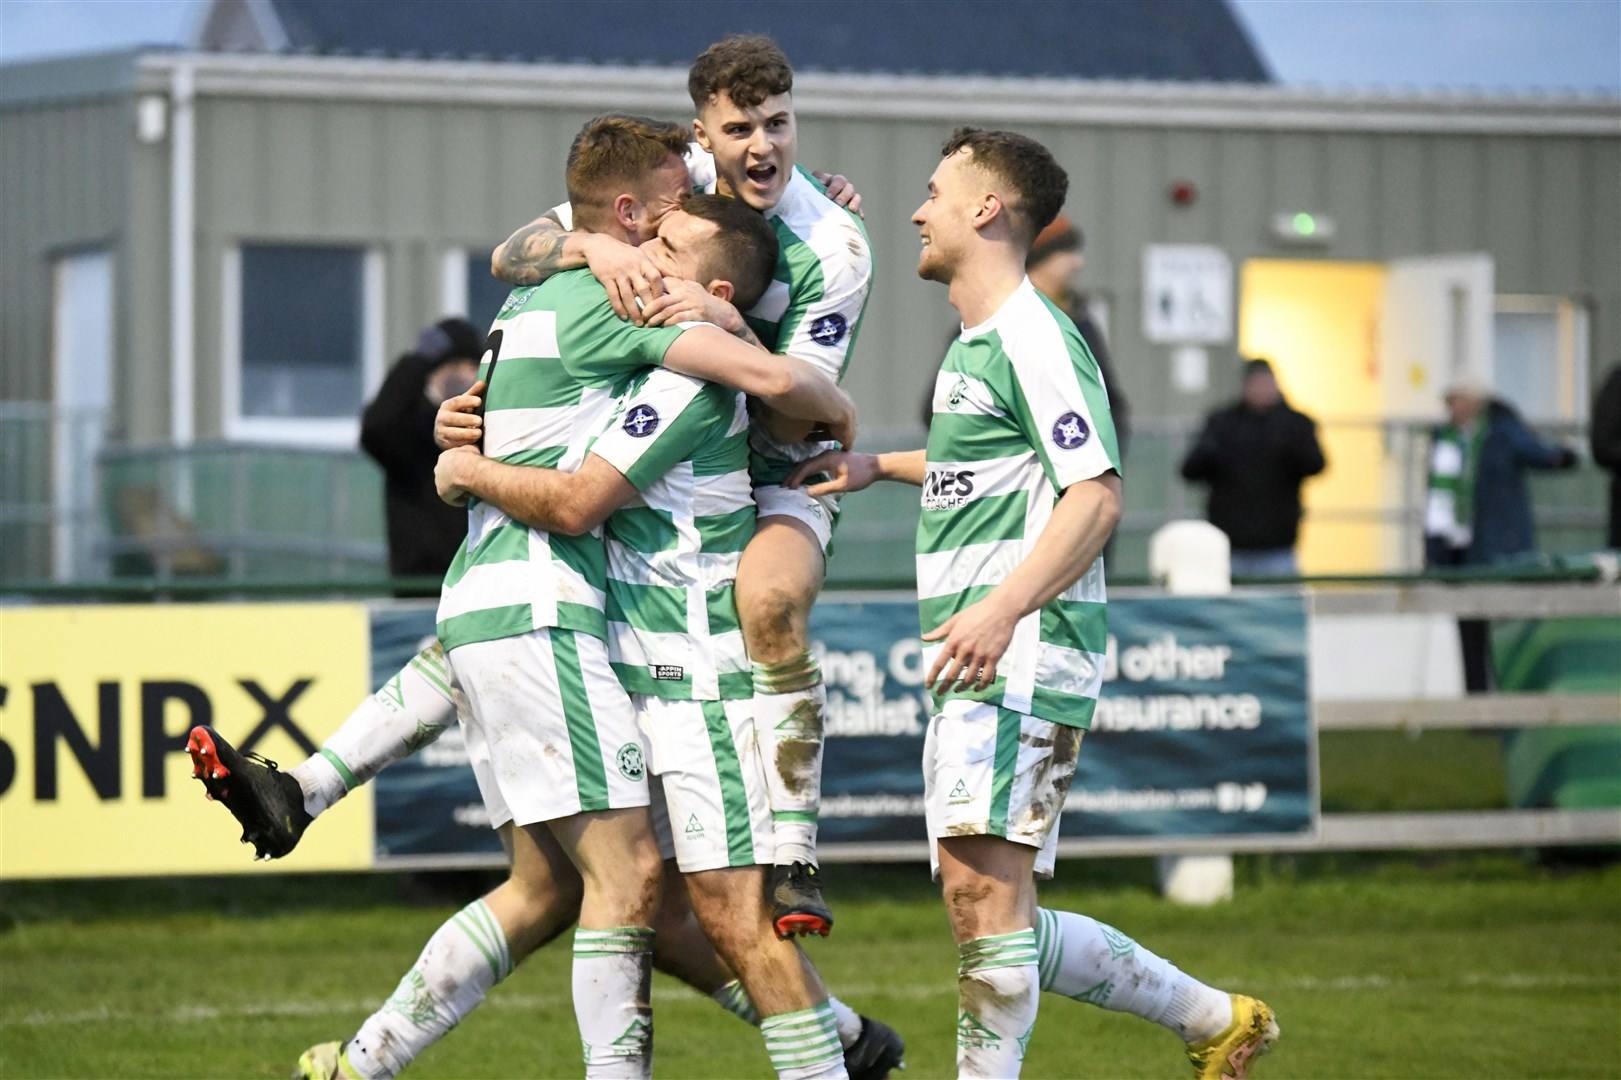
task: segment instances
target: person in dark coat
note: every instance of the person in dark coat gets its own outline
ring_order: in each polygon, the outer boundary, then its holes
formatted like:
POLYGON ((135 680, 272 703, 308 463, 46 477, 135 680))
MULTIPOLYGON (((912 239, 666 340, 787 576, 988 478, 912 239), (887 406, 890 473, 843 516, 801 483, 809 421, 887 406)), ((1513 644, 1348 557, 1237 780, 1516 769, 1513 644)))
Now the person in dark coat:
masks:
POLYGON ((1270 364, 1262 358, 1246 361, 1240 400, 1209 415, 1197 441, 1180 466, 1184 480, 1210 485, 1207 518, 1228 536, 1231 546, 1231 567, 1234 577, 1299 576, 1295 552, 1302 512, 1300 490, 1305 480, 1324 471, 1326 464, 1313 420, 1285 402, 1270 364))
MULTIPOLYGON (((414 349, 399 358, 363 414, 360 439, 362 447, 385 470, 385 500, 390 572, 393 577, 443 577, 467 533, 467 511, 441 502, 435 489, 434 469, 440 452, 433 442, 434 417, 441 401, 464 392, 476 380, 478 362, 483 352, 483 339, 471 322, 451 317, 423 330, 414 349)), ((417 592, 405 591, 399 595, 437 595, 437 587, 417 592)))
POLYGON ((1621 364, 1611 369, 1594 400, 1591 416, 1590 447, 1594 462, 1611 473, 1608 525, 1606 544, 1613 549, 1621 549, 1621 364))
MULTIPOLYGON (((1527 469, 1567 469, 1575 466, 1578 456, 1569 448, 1536 438, 1509 404, 1495 398, 1479 383, 1463 378, 1448 388, 1444 398, 1449 416, 1448 422, 1432 430, 1428 490, 1425 511, 1425 568, 1484 567, 1536 549, 1531 502, 1525 476, 1527 469)), ((1488 624, 1483 620, 1459 620, 1466 690, 1471 693, 1487 692, 1495 681, 1491 669, 1488 624)))
POLYGON ((1462 379, 1449 388, 1445 396, 1450 421, 1432 431, 1429 488, 1425 521, 1427 562, 1436 566, 1485 566, 1537 550, 1531 502, 1525 474, 1527 470, 1573 469, 1579 459, 1571 448, 1537 438, 1509 404, 1493 397, 1478 383, 1462 379))

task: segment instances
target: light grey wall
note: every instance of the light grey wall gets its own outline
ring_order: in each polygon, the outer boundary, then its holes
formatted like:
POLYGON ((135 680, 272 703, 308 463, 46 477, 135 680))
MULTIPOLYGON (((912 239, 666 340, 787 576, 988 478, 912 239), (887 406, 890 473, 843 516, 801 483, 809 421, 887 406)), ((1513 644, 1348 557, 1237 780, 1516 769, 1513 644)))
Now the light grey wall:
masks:
MULTIPOLYGON (((1012 126, 1048 143, 1072 176, 1067 212, 1087 231, 1085 283, 1109 303, 1117 375, 1142 416, 1192 416, 1232 389, 1230 350, 1212 349, 1216 377, 1208 394, 1184 395, 1170 388, 1167 349, 1145 343, 1140 332, 1141 248, 1152 242, 1216 243, 1234 259, 1293 257, 1362 260, 1480 250, 1496 258, 1498 292, 1573 295, 1591 307, 1595 374, 1621 356, 1621 127, 1615 107, 1546 106, 1547 131, 1570 130, 1566 115, 1587 115, 1582 133, 1538 134, 1537 107, 1504 105, 1484 119, 1430 101, 1416 121, 1361 122, 1361 114, 1406 106, 1319 99, 1305 120, 1278 121, 1301 103, 1279 91, 1224 92, 1164 87, 1165 104, 1143 89, 1067 86, 961 94, 963 114, 979 126, 1012 126), (1266 232, 1273 212, 1301 208, 1334 216, 1339 234, 1329 246, 1303 254, 1275 246, 1266 232), (1173 207, 1167 189, 1177 179, 1195 183, 1200 196, 1191 208, 1173 207)), ((385 362, 410 344, 421 326, 440 317, 441 258, 448 247, 484 250, 562 197, 562 160, 571 136, 589 115, 614 107, 686 119, 678 73, 550 70, 524 66, 314 58, 202 57, 197 116, 197 437, 208 440, 221 432, 219 270, 228 246, 245 241, 355 244, 380 248, 385 260, 385 362)), ((132 91, 123 96, 57 103, 0 98, 0 398, 44 398, 37 375, 49 344, 46 254, 55 247, 109 240, 120 246, 119 394, 127 433, 138 442, 160 439, 168 425, 168 142, 146 147, 134 141, 132 91)), ((917 234, 909 220, 956 115, 943 119, 941 107, 860 87, 836 97, 849 80, 806 75, 799 93, 801 163, 847 173, 863 191, 878 280, 848 381, 872 429, 916 426, 923 390, 956 322, 941 287, 916 279, 917 234)), ((165 92, 174 57, 145 57, 140 92, 165 92)), ((64 69, 53 77, 58 95, 86 73, 64 69)))
MULTIPOLYGON (((105 249, 115 253, 115 273, 120 280, 128 277, 126 234, 131 145, 134 141, 133 110, 128 94, 91 82, 94 93, 64 101, 26 97, 14 73, 0 102, 0 400, 51 401, 51 265, 54 258, 77 251, 105 249)), ((116 315, 121 331, 127 312, 120 300, 116 315)), ((107 72, 93 68, 80 72, 88 79, 107 72)))
MULTIPOLYGON (((1247 258, 1296 258, 1382 261, 1407 256, 1486 250, 1495 258, 1497 292, 1560 295, 1585 300, 1592 313, 1592 366, 1598 374, 1621 357, 1621 141, 1613 137, 1274 132, 1055 127, 1025 124, 1017 128, 1047 144, 1071 175, 1067 212, 1086 232, 1084 284, 1108 300, 1116 374, 1140 416, 1196 414, 1237 387, 1233 349, 1212 347, 1212 391, 1203 395, 1180 394, 1170 386, 1168 348, 1147 343, 1141 332, 1141 250, 1148 243, 1211 243, 1228 251, 1236 271, 1247 258), (1327 246, 1305 250, 1280 247, 1269 238, 1271 214, 1291 210, 1311 210, 1336 218, 1338 236, 1327 246), (1195 183, 1199 199, 1189 208, 1172 205, 1168 188, 1179 179, 1195 183)), ((940 287, 917 281, 913 272, 919 244, 907 217, 915 209, 947 129, 945 125, 900 121, 880 125, 815 121, 802 124, 801 159, 845 170, 862 189, 880 277, 857 359, 846 379, 881 422, 908 421, 917 411, 915 386, 954 324, 940 287)))

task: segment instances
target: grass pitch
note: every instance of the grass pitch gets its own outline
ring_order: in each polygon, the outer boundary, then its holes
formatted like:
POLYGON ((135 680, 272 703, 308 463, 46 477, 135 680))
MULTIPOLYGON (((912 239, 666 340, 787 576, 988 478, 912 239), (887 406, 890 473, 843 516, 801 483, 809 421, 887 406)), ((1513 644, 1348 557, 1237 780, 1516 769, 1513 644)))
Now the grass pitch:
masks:
MULTIPOLYGON (((1508 855, 1412 859, 1241 859, 1237 899, 1212 909, 1176 908, 1153 895, 1145 863, 1066 862, 1043 901, 1108 921, 1207 981, 1264 996, 1278 1010, 1284 1035, 1259 1077, 1615 1077, 1621 1067, 1621 867, 1551 874, 1508 855)), ((347 1036, 386 995, 455 902, 419 907, 402 902, 401 879, 362 875, 230 880, 0 884, 0 1077, 284 1077, 306 1045, 347 1036)), ((941 906, 920 867, 830 867, 825 872, 840 921, 835 937, 809 946, 835 994, 898 1027, 909 1042, 907 1080, 951 1076, 954 1050, 954 953, 941 906)), ((421 1058, 408 1075, 422 1078, 579 1076, 579 1052, 569 999, 569 950, 561 942, 531 958, 459 1029, 421 1058)), ((1181 1077, 1188 1071, 1176 1039, 1156 1026, 1047 995, 1025 1069, 1026 1077, 1181 1077)), ((757 1034, 704 999, 660 976, 655 993, 660 1077, 765 1077, 771 1073, 757 1034)))

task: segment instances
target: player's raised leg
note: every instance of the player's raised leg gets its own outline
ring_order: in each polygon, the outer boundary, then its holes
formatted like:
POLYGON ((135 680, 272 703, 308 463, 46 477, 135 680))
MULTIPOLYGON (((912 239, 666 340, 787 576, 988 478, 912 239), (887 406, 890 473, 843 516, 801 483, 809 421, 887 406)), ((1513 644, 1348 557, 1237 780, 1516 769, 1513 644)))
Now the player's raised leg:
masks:
POLYGON ((314 818, 355 789, 375 778, 383 769, 433 742, 456 721, 455 686, 443 649, 437 641, 430 641, 374 693, 364 700, 324 744, 320 752, 289 771, 304 792, 306 811, 314 818))
POLYGON ((738 569, 736 596, 743 632, 754 671, 754 716, 759 748, 764 765, 776 843, 775 866, 771 878, 773 919, 779 934, 828 933, 834 918, 823 898, 815 852, 822 775, 826 693, 817 661, 809 651, 809 614, 824 580, 824 550, 833 524, 822 504, 798 492, 786 492, 788 498, 815 510, 822 532, 817 531, 809 508, 795 516, 772 512, 783 508, 768 497, 768 489, 759 489, 761 514, 754 537, 745 549, 738 569))
POLYGON ((284 773, 273 761, 237 751, 215 728, 198 726, 187 740, 195 777, 203 781, 210 798, 222 802, 243 827, 242 843, 253 843, 257 859, 279 858, 291 853, 312 821, 355 788, 371 780, 387 766, 432 742, 455 720, 454 685, 441 646, 433 641, 355 709, 318 752, 284 773))
POLYGON ((1113 1011, 1125 1012, 1164 1026, 1184 1040, 1197 1077, 1245 1077, 1251 1058, 1266 1053, 1280 1032, 1273 1012, 1263 1001, 1211 987, 1189 976, 1119 930, 1080 914, 1041 908, 1036 925, 1041 989, 1113 1011))

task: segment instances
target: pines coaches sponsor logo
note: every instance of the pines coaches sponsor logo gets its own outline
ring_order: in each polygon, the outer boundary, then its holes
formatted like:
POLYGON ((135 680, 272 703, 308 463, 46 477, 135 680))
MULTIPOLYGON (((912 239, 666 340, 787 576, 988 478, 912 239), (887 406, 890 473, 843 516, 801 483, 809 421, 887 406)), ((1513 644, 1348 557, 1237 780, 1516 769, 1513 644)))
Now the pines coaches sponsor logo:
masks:
POLYGON ((929 465, 923 485, 922 504, 926 510, 953 509, 966 505, 975 495, 975 470, 929 465))

